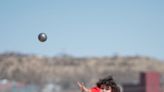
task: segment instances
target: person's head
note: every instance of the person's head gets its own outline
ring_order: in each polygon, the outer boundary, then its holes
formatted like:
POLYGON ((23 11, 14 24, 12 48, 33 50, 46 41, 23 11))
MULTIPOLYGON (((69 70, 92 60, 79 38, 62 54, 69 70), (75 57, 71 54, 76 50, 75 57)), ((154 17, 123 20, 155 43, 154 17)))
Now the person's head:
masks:
POLYGON ((97 82, 97 88, 98 86, 101 90, 102 88, 102 91, 107 92, 120 92, 120 90, 116 83, 112 77, 113 76, 108 76, 108 77, 101 79, 97 82))

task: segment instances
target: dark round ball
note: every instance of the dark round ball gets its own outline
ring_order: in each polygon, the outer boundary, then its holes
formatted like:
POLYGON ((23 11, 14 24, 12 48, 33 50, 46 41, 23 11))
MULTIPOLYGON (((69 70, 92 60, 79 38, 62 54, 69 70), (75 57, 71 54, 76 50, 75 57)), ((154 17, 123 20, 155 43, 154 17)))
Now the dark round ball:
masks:
POLYGON ((47 40, 47 35, 44 33, 40 33, 38 36, 39 41, 44 42, 47 40))

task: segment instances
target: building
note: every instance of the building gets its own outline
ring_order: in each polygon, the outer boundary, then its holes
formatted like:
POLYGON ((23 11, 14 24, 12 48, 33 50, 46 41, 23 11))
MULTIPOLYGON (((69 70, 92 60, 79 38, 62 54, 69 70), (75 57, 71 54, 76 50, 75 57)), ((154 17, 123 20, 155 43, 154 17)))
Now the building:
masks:
POLYGON ((160 81, 160 74, 157 72, 144 72, 140 74, 140 80, 138 84, 123 84, 123 90, 124 88, 123 92, 160 92, 164 92, 164 91, 162 91, 160 81))

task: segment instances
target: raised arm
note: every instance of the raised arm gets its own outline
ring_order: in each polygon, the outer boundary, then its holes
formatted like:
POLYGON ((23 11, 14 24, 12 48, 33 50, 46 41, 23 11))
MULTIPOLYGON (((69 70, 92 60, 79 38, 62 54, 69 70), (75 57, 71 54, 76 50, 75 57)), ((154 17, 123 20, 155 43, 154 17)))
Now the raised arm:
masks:
POLYGON ((91 92, 90 89, 86 88, 86 86, 84 85, 85 84, 78 81, 77 83, 80 88, 81 92, 91 92))

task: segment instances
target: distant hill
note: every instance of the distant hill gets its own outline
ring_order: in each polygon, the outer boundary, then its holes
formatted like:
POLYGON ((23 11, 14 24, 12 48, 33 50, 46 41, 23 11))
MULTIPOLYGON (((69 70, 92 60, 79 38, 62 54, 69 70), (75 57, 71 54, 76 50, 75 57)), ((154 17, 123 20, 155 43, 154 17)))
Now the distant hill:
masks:
POLYGON ((75 86, 69 84, 73 84, 77 81, 81 81, 86 82, 88 86, 90 86, 94 84, 98 79, 108 75, 113 75, 115 80, 119 83, 121 84, 126 83, 138 83, 139 73, 145 71, 156 71, 162 74, 163 76, 164 72, 164 61, 161 61, 153 58, 147 57, 135 56, 123 57, 119 56, 105 57, 92 57, 88 58, 88 57, 79 58, 67 55, 58 56, 50 57, 43 57, 35 55, 29 55, 18 53, 1 53, 0 56, 0 77, 1 79, 6 78, 6 79, 19 81, 27 83, 32 83, 41 84, 49 82, 62 85, 63 88, 74 88, 75 86))

